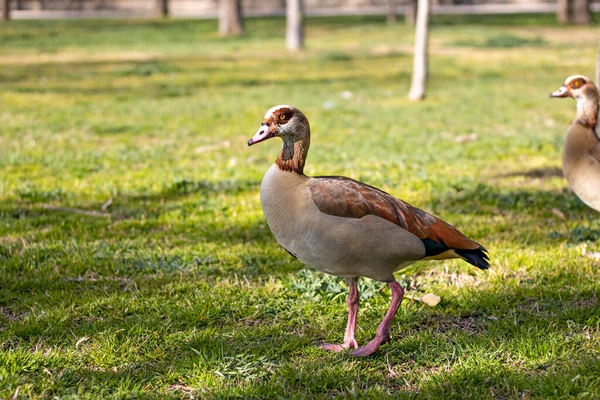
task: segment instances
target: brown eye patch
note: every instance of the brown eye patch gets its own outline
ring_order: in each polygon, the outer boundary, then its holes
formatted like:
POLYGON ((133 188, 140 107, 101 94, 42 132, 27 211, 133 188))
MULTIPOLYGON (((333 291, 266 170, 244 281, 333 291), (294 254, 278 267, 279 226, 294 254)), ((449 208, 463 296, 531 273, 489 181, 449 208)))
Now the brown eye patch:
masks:
POLYGON ((570 85, 573 88, 577 89, 583 86, 584 82, 583 83, 583 79, 579 78, 574 80, 573 80, 570 85))
POLYGON ((280 112, 275 115, 274 116, 276 122, 280 124, 284 124, 288 122, 292 115, 291 111, 288 109, 281 109, 280 112))

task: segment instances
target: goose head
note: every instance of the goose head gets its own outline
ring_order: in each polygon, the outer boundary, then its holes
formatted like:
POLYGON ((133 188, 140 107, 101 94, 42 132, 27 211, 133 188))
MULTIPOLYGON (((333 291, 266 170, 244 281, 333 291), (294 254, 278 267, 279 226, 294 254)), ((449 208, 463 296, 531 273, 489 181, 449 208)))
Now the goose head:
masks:
POLYGON ((302 112, 293 106, 285 105, 278 105, 268 110, 265 115, 261 126, 254 136, 248 142, 248 147, 274 137, 280 137, 284 142, 293 143, 301 141, 308 141, 310 136, 310 129, 308 120, 302 112))
POLYGON ((576 121, 581 125, 593 129, 600 139, 600 124, 596 124, 600 117, 600 96, 596 87, 590 79, 582 75, 574 75, 567 78, 563 86, 554 92, 550 94, 550 97, 560 98, 571 97, 577 101, 577 114, 576 121))
POLYGON ((598 93, 596 88, 592 81, 587 77, 582 75, 574 75, 569 77, 568 77, 562 87, 550 94, 550 97, 559 98, 571 97, 578 101, 591 97, 592 97, 598 93))

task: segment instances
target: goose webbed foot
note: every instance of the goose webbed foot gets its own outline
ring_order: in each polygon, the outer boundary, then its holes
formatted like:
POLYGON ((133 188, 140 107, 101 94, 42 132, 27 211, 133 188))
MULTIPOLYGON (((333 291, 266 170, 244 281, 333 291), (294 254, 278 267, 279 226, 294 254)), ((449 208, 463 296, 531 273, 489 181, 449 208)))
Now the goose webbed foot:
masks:
POLYGON ((346 350, 351 348, 358 349, 359 347, 357 342, 356 339, 353 339, 349 341, 343 341, 345 342, 341 344, 321 343, 316 346, 320 348, 322 348, 320 349, 331 351, 338 352, 346 350))

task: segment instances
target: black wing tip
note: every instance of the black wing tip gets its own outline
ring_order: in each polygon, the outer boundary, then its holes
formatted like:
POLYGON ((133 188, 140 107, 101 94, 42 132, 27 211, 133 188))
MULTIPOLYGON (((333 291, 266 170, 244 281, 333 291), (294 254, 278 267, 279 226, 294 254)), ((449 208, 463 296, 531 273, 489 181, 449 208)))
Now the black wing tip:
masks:
POLYGON ((483 270, 487 270, 490 266, 489 261, 489 257, 486 249, 481 245, 478 249, 454 249, 455 252, 467 262, 474 266, 483 270))
POLYGON ((425 247, 426 257, 431 257, 436 256, 449 250, 452 249, 446 245, 440 238, 439 241, 433 240, 430 238, 425 238, 421 239, 425 247))

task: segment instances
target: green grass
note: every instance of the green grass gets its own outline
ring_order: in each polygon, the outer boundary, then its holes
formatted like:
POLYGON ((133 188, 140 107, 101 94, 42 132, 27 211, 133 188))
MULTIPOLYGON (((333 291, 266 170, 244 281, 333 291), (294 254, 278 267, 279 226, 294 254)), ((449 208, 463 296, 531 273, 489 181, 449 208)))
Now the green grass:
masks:
MULTIPOLYGON (((426 102, 406 101, 411 69, 412 30, 402 24, 391 26, 374 17, 308 19, 307 52, 292 56, 285 51, 283 19, 248 19, 246 37, 219 39, 215 21, 13 21, 0 27, 0 398, 332 398, 457 398, 600 399, 600 262, 581 255, 583 250, 600 251, 600 218, 570 192, 560 174, 562 144, 566 128, 575 114, 575 102, 547 99, 569 74, 582 73, 592 76, 600 28, 557 27, 551 16, 435 17, 432 24, 430 86, 426 102), (433 292, 443 299, 435 308, 406 300, 393 325, 393 341, 372 357, 356 360, 345 354, 324 353, 314 347, 320 341, 342 341, 346 315, 344 286, 336 280, 304 268, 277 245, 266 225, 257 196, 261 179, 281 146, 275 140, 250 148, 246 146, 268 108, 283 103, 298 105, 311 120, 313 136, 307 174, 342 174, 376 185, 451 222, 490 250, 493 270, 481 272, 460 261, 418 264, 397 275, 413 296, 433 292), (476 141, 456 140, 475 133, 476 141)), ((389 289, 364 279, 358 334, 360 344, 370 340, 389 303, 389 289)))

